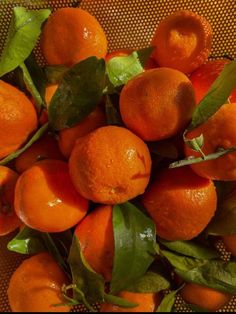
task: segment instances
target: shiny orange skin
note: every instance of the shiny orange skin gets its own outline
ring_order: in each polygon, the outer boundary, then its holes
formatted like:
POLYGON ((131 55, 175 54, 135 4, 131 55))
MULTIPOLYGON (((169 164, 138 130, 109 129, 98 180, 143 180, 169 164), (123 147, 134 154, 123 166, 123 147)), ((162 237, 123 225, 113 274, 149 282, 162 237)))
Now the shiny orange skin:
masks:
POLYGON ((96 129, 105 125, 106 125, 106 116, 104 111, 102 107, 98 106, 97 106, 95 110, 88 116, 77 125, 71 128, 61 130, 59 133, 59 146, 62 153, 67 159, 69 158, 77 139, 87 134, 96 129))
POLYGON ((37 117, 35 109, 33 105, 30 101, 26 96, 26 95, 16 88, 5 82, 0 79, 0 159, 12 153, 18 149, 27 139, 32 132, 37 128, 37 117))
POLYGON ((225 236, 222 237, 223 242, 227 250, 232 253, 232 255, 236 257, 236 233, 235 235, 231 235, 225 236))
POLYGON ((155 312, 156 307, 160 304, 161 300, 161 298, 159 294, 149 293, 133 293, 135 292, 121 291, 118 296, 131 302, 139 304, 137 307, 131 308, 125 308, 114 305, 107 303, 102 304, 100 311, 101 312, 140 312, 138 313, 147 312, 155 312))
MULTIPOLYGON (((225 65, 229 63, 230 61, 226 59, 222 59, 218 60, 211 60, 204 64, 191 74, 190 79, 193 85, 195 92, 197 105, 200 102, 207 93, 213 83, 217 78, 223 69, 225 65)), ((229 98, 230 102, 236 102, 236 87, 229 98)))
POLYGON ((149 181, 151 168, 151 157, 147 145, 139 138, 131 132, 123 127, 111 126, 107 126, 98 129, 77 140, 71 155, 69 162, 70 175, 77 191, 86 198, 95 202, 105 204, 115 204, 125 202, 141 194, 143 194, 149 181))
POLYGON ((86 11, 79 8, 62 8, 53 13, 49 18, 46 23, 42 33, 41 45, 43 54, 49 65, 64 65, 71 66, 89 57, 94 56, 98 58, 104 58, 107 53, 107 41, 106 36, 101 26, 95 17, 94 17, 86 11))
MULTIPOLYGON (((186 137, 190 139, 197 137, 203 134, 204 138, 204 144, 202 151, 207 155, 213 153, 220 147, 226 149, 236 146, 236 103, 231 104, 226 104, 221 107, 207 122, 188 133, 187 133, 186 137)), ((236 180, 236 153, 230 153, 220 158, 213 160, 191 165, 192 169, 199 175, 203 177, 215 180, 231 181, 236 180)), ((201 155, 185 145, 185 153, 187 157, 191 156, 198 157, 201 155)))
POLYGON ((62 232, 76 225, 85 215, 88 209, 88 201, 76 192, 69 177, 68 168, 67 164, 65 162, 57 160, 45 160, 37 163, 23 173, 18 180, 15 192, 15 209, 18 216, 19 216, 23 223, 32 228, 44 232, 62 232))
POLYGON ((221 292, 210 288, 191 283, 187 283, 184 287, 180 292, 180 293, 182 297, 185 301, 186 303, 195 305, 200 307, 206 310, 213 311, 217 311, 222 308, 229 302, 232 297, 232 295, 221 292))
POLYGON ((215 188, 213 182, 210 180, 202 178, 197 175, 188 167, 181 167, 183 168, 168 169, 163 171, 150 186, 149 188, 142 198, 143 203, 148 212, 155 222, 157 233, 161 238, 172 241, 179 240, 189 240, 197 236, 203 231, 214 215, 217 203, 217 197, 215 188))
POLYGON ((54 137, 48 134, 46 134, 36 142, 16 159, 15 162, 15 167, 18 173, 22 173, 29 168, 38 161, 40 160, 47 159, 52 159, 63 160, 63 157, 59 149, 57 141, 54 137))
POLYGON ((186 10, 181 10, 170 15, 163 19, 157 27, 152 43, 155 48, 153 56, 158 65, 162 67, 168 67, 176 69, 184 73, 191 73, 204 63, 207 59, 209 57, 212 45, 212 28, 208 21, 203 17, 193 12, 186 10))
POLYGON ((156 68, 158 69, 148 70, 130 80, 122 90, 120 98, 120 109, 122 118, 125 126, 146 141, 155 141, 165 139, 173 136, 177 134, 186 127, 191 118, 192 112, 195 106, 195 99, 193 87, 187 76, 177 70, 166 68, 156 68))
POLYGON ((21 222, 15 213, 14 206, 14 195, 15 187, 18 177, 17 173, 16 173, 12 170, 9 168, 4 166, 0 166, 0 236, 6 235, 7 234, 13 231, 19 227, 21 223, 21 222))
POLYGON ((65 306, 56 307, 53 305, 57 304, 66 303, 61 292, 61 288, 63 284, 68 284, 68 279, 64 273, 58 265, 48 253, 40 253, 23 261, 21 265, 14 272, 10 280, 8 291, 7 290, 10 305, 13 312, 69 312, 71 307, 65 306))
POLYGON ((83 255, 88 263, 92 268, 96 272, 102 275, 106 281, 110 281, 112 276, 113 263, 114 253, 114 240, 112 220, 112 206, 100 206, 86 216, 78 225, 75 231, 75 235, 78 237, 83 255))

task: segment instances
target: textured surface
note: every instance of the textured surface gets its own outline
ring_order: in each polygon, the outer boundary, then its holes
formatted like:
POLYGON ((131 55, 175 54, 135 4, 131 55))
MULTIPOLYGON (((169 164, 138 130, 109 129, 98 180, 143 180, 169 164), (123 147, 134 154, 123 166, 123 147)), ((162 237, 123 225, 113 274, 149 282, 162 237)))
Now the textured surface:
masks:
MULTIPOLYGON (((235 47, 234 24, 234 16, 235 0, 229 0, 144 0, 83 0, 80 6, 96 16, 103 26, 108 38, 110 51, 122 48, 140 48, 148 45, 154 32, 156 26, 162 18, 175 11, 181 9, 190 9, 206 17, 213 27, 214 33, 214 38, 212 55, 218 57, 226 54, 234 58, 236 53, 235 47)), ((19 5, 24 5, 34 9, 51 7, 54 9, 67 6, 76 6, 81 1, 63 0, 0 0, 0 51, 2 50, 10 21, 12 7, 19 5)), ((0 241, 0 311, 6 312, 10 310, 7 300, 6 292, 8 285, 9 278, 14 270, 20 263, 24 257, 18 255, 7 251, 6 246, 11 237, 4 237, 0 241)), ((220 311, 236 312, 236 299, 234 298, 228 306, 220 311)), ((176 303, 176 309, 183 312, 187 311, 179 297, 176 303)), ((219 243, 219 248, 222 252, 223 257, 226 261, 230 256, 225 251, 221 243, 219 243)), ((43 64, 43 59, 40 54, 39 49, 37 49, 37 55, 43 64)), ((83 307, 78 307, 74 311, 83 311, 83 307)))

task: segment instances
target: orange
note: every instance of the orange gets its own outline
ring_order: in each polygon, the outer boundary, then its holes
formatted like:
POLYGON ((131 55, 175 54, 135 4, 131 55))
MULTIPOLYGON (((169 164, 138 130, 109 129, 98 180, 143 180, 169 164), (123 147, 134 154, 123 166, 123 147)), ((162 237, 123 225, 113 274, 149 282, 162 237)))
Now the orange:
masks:
MULTIPOLYGON (((204 145, 202 149, 205 155, 213 153, 219 148, 227 149, 236 146, 236 103, 232 104, 226 104, 221 107, 207 122, 193 130, 187 134, 187 138, 191 139, 200 136, 202 133, 204 137, 204 145)), ((224 180, 222 181, 236 180, 236 153, 231 153, 220 158, 213 160, 191 165, 192 169, 199 175, 203 177, 215 180, 224 180)), ((191 156, 198 157, 201 155, 194 151, 186 145, 185 149, 185 153, 187 157, 191 156)))
POLYGON ((149 151, 146 144, 142 140, 125 128, 114 126, 107 126, 98 129, 77 140, 70 158, 69 163, 70 174, 75 187, 79 193, 88 199, 98 203, 111 204, 123 203, 143 193, 149 181, 151 168, 151 159, 149 151))
POLYGON ((114 253, 114 240, 112 218, 112 206, 100 206, 90 213, 80 222, 75 231, 75 235, 78 237, 83 255, 88 263, 96 273, 102 274, 106 281, 110 281, 112 276, 113 263, 114 253))
POLYGON ((22 173, 29 168, 35 163, 40 160, 45 159, 58 159, 62 160, 64 158, 63 157, 59 149, 58 144, 55 138, 48 134, 46 134, 36 142, 15 160, 15 167, 18 173, 22 173))
POLYGON ((8 291, 8 296, 10 305, 13 312, 70 312, 70 307, 66 306, 55 307, 56 304, 66 303, 61 292, 61 288, 63 284, 68 284, 68 279, 62 270, 48 253, 41 253, 25 260, 14 272, 10 280, 8 291))
POLYGON ((0 159, 12 153, 18 149, 27 139, 32 132, 37 128, 37 117, 35 109, 33 105, 27 97, 20 91, 11 85, 0 80, 0 159))
POLYGON ((222 239, 224 243, 227 250, 232 253, 233 256, 236 256, 236 233, 235 235, 223 236, 222 239))
POLYGON ((158 69, 148 70, 130 80, 122 90, 120 98, 120 110, 123 121, 127 127, 144 140, 149 141, 155 141, 171 137, 179 133, 187 125, 191 118, 192 112, 195 106, 195 102, 194 91, 191 83, 187 77, 182 73, 176 70, 167 68, 156 68, 158 69))
POLYGON ((204 63, 207 59, 210 53, 212 44, 212 28, 208 21, 203 17, 193 12, 186 10, 181 10, 172 14, 161 21, 156 30, 152 43, 155 48, 153 56, 157 63, 161 66, 173 68, 185 73, 191 73, 204 63))
POLYGON ((53 96, 58 88, 58 84, 51 84, 53 85, 48 85, 46 88, 45 95, 45 99, 47 107, 48 107, 50 103, 53 96))
POLYGON ((62 153, 66 158, 69 158, 77 139, 100 127, 104 126, 106 123, 106 116, 104 110, 99 106, 97 106, 95 110, 87 117, 77 125, 71 128, 65 129, 59 132, 59 146, 62 153))
POLYGON ((13 231, 20 226, 21 223, 19 219, 15 213, 14 206, 14 194, 16 182, 18 178, 18 176, 14 171, 9 168, 2 166, 0 166, 0 236, 6 235, 7 234, 13 231))
MULTIPOLYGON (((229 63, 230 61, 226 59, 223 59, 219 60, 211 60, 204 64, 191 74, 190 79, 193 85, 195 92, 197 105, 200 102, 207 93, 213 83, 217 78, 223 69, 225 65, 229 63)), ((229 98, 230 103, 231 102, 236 102, 236 88, 235 88, 229 98)))
POLYGON ((71 66, 91 56, 95 56, 99 58, 104 58, 107 53, 107 41, 105 33, 96 18, 87 12, 79 8, 61 8, 52 14, 47 21, 42 33, 41 45, 43 54, 49 65, 64 65, 71 66))
POLYGON ((45 160, 37 163, 23 173, 18 180, 15 193, 15 209, 18 216, 19 216, 23 223, 32 228, 44 232, 62 232, 76 225, 85 215, 88 209, 88 201, 78 194, 75 190, 69 176, 67 163, 57 160, 45 160))
POLYGON ((206 310, 212 311, 216 311, 220 309, 229 302, 232 297, 231 295, 222 292, 206 287, 191 283, 187 283, 184 287, 180 292, 180 293, 186 303, 198 306, 206 310))
POLYGON ((121 307, 114 305, 108 303, 102 304, 100 311, 101 312, 140 312, 138 313, 145 312, 155 312, 156 307, 160 304, 161 300, 161 298, 159 294, 149 293, 136 293, 125 291, 121 291, 118 296, 131 302, 139 304, 137 305, 139 306, 132 308, 127 308, 121 307))
POLYGON ((143 203, 148 212, 155 222, 158 235, 164 239, 172 241, 179 240, 189 240, 200 234, 211 220, 216 210, 217 197, 214 185, 212 181, 198 176, 188 167, 185 167, 168 170, 164 170, 151 185, 143 197, 143 203))

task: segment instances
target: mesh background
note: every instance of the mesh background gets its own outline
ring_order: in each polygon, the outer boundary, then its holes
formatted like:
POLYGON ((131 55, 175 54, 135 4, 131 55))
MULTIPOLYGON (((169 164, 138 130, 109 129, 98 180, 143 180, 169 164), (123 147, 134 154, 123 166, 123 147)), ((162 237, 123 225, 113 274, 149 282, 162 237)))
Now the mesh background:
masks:
MULTIPOLYGON (((236 53, 234 16, 235 8, 235 0, 144 0, 86 0, 82 1, 62 0, 0 0, 0 53, 3 47, 11 18, 12 8, 17 5, 24 5, 31 9, 50 8, 55 10, 61 7, 79 5, 97 17, 106 32, 109 43, 109 51, 125 48, 141 48, 145 47, 149 44, 156 27, 161 19, 179 9, 189 9, 202 15, 211 23, 214 33, 212 56, 217 57, 225 55, 235 58, 236 53)), ((8 251, 6 246, 12 235, 0 239, 0 311, 7 312, 10 310, 6 294, 9 280, 13 272, 25 257, 8 251)), ((236 298, 234 297, 228 305, 219 312, 236 312, 236 298)), ((182 312, 190 312, 184 305, 179 295, 175 306, 177 311, 182 312)), ((223 244, 219 242, 218 247, 222 254, 222 258, 226 261, 231 255, 225 251, 223 244)), ((42 64, 44 62, 38 47, 36 53, 42 64)), ((72 311, 87 311, 83 306, 79 306, 72 311)))

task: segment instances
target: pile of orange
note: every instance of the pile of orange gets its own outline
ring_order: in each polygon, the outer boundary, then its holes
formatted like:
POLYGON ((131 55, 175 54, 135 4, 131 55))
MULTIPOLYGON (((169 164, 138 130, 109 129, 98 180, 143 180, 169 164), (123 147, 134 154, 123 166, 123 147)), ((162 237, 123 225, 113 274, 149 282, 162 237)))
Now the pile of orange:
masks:
MULTIPOLYGON (((56 134, 47 133, 9 165, 0 167, 0 236, 10 233, 22 224, 43 232, 60 232, 76 227, 75 234, 79 240, 84 257, 94 271, 102 275, 107 282, 111 281, 114 256, 114 240, 112 224, 112 213, 113 205, 139 198, 156 225, 157 235, 166 240, 190 240, 200 235, 214 216, 217 205, 217 195, 213 180, 236 180, 236 153, 229 154, 223 158, 173 170, 166 167, 152 172, 152 157, 148 144, 155 141, 158 149, 159 141, 181 135, 190 122, 194 109, 208 90, 199 72, 216 67, 214 62, 207 62, 212 44, 212 28, 205 18, 189 11, 179 11, 164 19, 157 28, 153 39, 154 51, 143 72, 129 81, 121 90, 119 107, 123 126, 107 125, 104 103, 97 106, 93 112, 80 123, 70 128, 62 130, 56 134), (95 203, 95 209, 88 212, 91 202, 95 203)), ((91 56, 103 58, 108 62, 112 57, 129 55, 132 51, 124 50, 108 54, 106 36, 99 22, 87 12, 77 8, 64 8, 57 11, 50 16, 43 29, 41 41, 42 52, 49 65, 65 65, 69 67, 91 56)), ((43 253, 34 256, 22 263, 11 278, 8 294, 12 311, 55 311, 53 305, 64 302, 60 287, 69 282, 67 277, 49 255, 43 253)), ((40 124, 33 104, 25 94, 7 83, 0 81, 0 158, 4 158, 21 147, 40 124)), ((204 124, 188 133, 189 140, 203 134, 205 141, 203 150, 206 155, 212 153, 219 147, 228 148, 236 145, 236 107, 234 103, 227 103, 204 124)), ((221 308, 231 297, 220 292, 198 286, 187 284, 181 294, 186 301, 211 310, 221 308)), ((141 294, 122 291, 119 296, 140 305, 124 311, 154 311, 161 300, 161 294, 141 294)), ((223 238, 226 246, 236 256, 235 235, 223 238)), ((47 86, 46 99, 48 106, 58 86, 47 86)), ((102 312, 117 312, 125 309, 103 303, 102 312)), ((185 151, 186 156, 199 156, 187 145, 185 151)), ((61 311, 69 311, 70 307, 63 306, 55 309, 61 311)), ((221 70, 211 77, 211 84, 221 70)))

